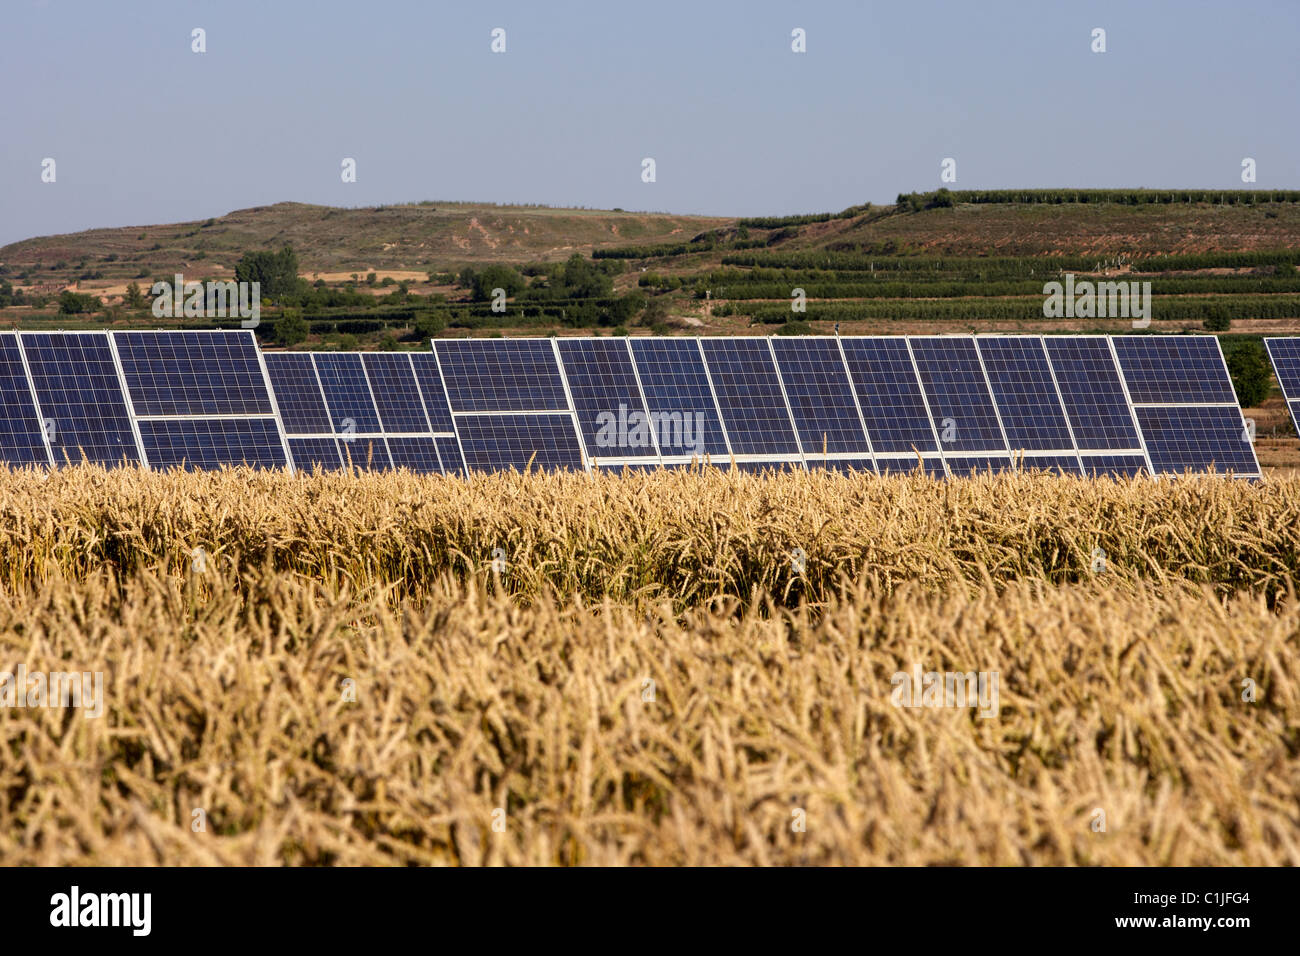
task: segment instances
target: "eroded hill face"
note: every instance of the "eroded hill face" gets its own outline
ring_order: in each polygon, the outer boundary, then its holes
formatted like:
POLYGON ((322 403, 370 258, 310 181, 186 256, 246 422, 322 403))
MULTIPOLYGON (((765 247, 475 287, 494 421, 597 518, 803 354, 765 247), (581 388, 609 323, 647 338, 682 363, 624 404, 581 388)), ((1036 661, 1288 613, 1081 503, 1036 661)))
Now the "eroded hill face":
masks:
POLYGON ((419 270, 476 262, 530 262, 563 259, 576 251, 586 254, 597 248, 633 243, 685 242, 700 233, 733 224, 730 219, 607 211, 453 203, 434 203, 350 209, 290 203, 241 210, 207 221, 91 230, 67 235, 32 238, 0 248, 0 261, 13 272, 29 268, 67 274, 70 282, 85 270, 103 273, 104 278, 128 280, 142 271, 152 275, 181 270, 196 277, 229 273, 245 251, 293 243, 304 271, 320 273, 419 270))

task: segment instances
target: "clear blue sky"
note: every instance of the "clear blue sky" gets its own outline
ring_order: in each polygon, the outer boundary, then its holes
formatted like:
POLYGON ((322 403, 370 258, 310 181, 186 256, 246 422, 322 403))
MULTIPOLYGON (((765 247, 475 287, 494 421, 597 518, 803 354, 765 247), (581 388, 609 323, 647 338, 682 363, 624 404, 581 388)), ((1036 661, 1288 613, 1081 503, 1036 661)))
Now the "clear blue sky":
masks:
POLYGON ((197 219, 284 200, 353 206, 427 199, 520 202, 730 215, 826 211, 938 186, 941 159, 956 158, 959 188, 1030 186, 1171 186, 1239 188, 1242 157, 1258 160, 1258 187, 1300 188, 1300 3, 1295 0, 1072 2, 769 2, 765 0, 449 2, 426 0, 4 0, 0 90, 0 242, 87 228, 197 219), (358 183, 340 182, 342 158, 358 160, 358 183), (490 53, 492 28, 507 30, 507 53, 490 53), (207 30, 207 53, 190 52, 193 27, 207 30), (1092 28, 1106 29, 1107 53, 1090 52, 1092 28), (57 160, 57 183, 39 181, 44 157, 57 160), (794 27, 807 30, 807 53, 790 52, 794 27), (657 162, 657 183, 641 182, 641 159, 657 162))

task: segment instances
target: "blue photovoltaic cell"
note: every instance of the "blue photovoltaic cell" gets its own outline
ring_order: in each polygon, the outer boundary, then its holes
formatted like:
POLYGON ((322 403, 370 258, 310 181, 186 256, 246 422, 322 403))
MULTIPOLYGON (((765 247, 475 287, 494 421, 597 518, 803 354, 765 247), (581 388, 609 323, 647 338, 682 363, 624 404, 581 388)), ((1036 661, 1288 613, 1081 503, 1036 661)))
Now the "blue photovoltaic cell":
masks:
POLYGON ((406 354, 389 352, 362 353, 362 359, 384 432, 390 433, 413 432, 429 432, 430 428, 411 364, 406 354))
POLYGON ((617 475, 627 470, 629 472, 649 472, 657 470, 663 467, 657 462, 629 462, 631 463, 605 464, 596 466, 598 472, 617 475))
POLYGON ((1144 441, 1153 466, 1157 473, 1179 474, 1189 469, 1195 471, 1213 470, 1219 473, 1255 474, 1259 472, 1250 442, 1246 439, 1243 417, 1238 407, 1186 406, 1182 407, 1140 407, 1136 409, 1144 441))
POLYGON ((453 433, 455 429, 435 356, 430 352, 420 352, 410 356, 425 405, 433 433, 453 433))
POLYGON ((455 437, 435 437, 435 442, 444 472, 444 474, 464 477, 465 471, 459 446, 455 437))
POLYGON ((931 413, 945 453, 952 451, 1006 451, 1007 447, 998 423, 997 415, 973 340, 960 338, 914 338, 910 341, 922 384, 925 389, 931 413), (944 420, 950 420, 952 441, 944 440, 948 429, 944 420))
POLYGON ((289 437, 288 441, 290 452, 296 469, 302 472, 309 473, 318 467, 323 471, 338 471, 341 467, 341 459, 337 441, 332 438, 297 438, 289 437))
POLYGON ((435 345, 452 411, 524 411, 569 410, 552 344, 544 339, 506 340, 436 340, 435 345))
POLYGON ((1264 340, 1276 375, 1286 398, 1290 401, 1300 401, 1300 337, 1296 338, 1268 338, 1264 340))
POLYGON ((420 474, 441 474, 434 438, 412 437, 391 437, 387 440, 394 468, 405 468, 420 474))
POLYGON ((744 461, 735 463, 734 468, 738 471, 754 474, 760 474, 772 472, 804 471, 803 463, 797 462, 768 461, 762 462, 744 461))
POLYGON ((52 423, 51 444, 57 464, 78 463, 85 460, 107 466, 139 461, 139 455, 111 350, 105 333, 23 333, 20 341, 30 369, 42 418, 52 423))
POLYGON ((793 337, 772 339, 779 371, 805 454, 870 453, 847 372, 836 341, 832 339, 804 338, 793 337))
POLYGON ((922 395, 905 339, 898 338, 843 338, 841 342, 874 452, 933 451, 937 449, 933 430, 926 413, 922 395))
MULTIPOLYGON (((876 461, 881 475, 902 474, 915 473, 918 469, 918 462, 916 458, 889 459, 877 457, 876 461)), ((931 477, 942 478, 946 477, 946 472, 942 460, 934 457, 925 457, 923 461, 924 472, 931 477)))
POLYGON ((340 439, 339 446, 344 467, 350 466, 365 471, 391 471, 392 463, 385 440, 378 436, 358 436, 340 439))
POLYGON ((1074 433, 1078 448, 1082 450, 1133 449, 1140 447, 1139 439, 1107 341, 1100 337, 1057 337, 1046 338, 1046 346, 1074 433))
POLYGON ((41 423, 34 404, 15 335, 3 332, 0 336, 0 463, 11 465, 40 464, 48 466, 50 462, 44 442, 41 423))
POLYGON ((1075 456, 1045 456, 1025 455, 1020 463, 1020 468, 1024 471, 1041 471, 1062 472, 1074 475, 1081 474, 1079 462, 1075 456))
POLYGON ((275 420, 268 418, 237 419, 142 420, 139 425, 147 459, 152 468, 166 469, 183 467, 187 470, 211 470, 226 465, 247 465, 258 468, 283 468, 287 464, 275 420))
POLYGON ((1042 342, 1036 337, 977 338, 978 346, 1011 450, 1072 450, 1074 445, 1042 342))
POLYGON ((560 339, 558 343, 565 374, 588 454, 593 457, 635 458, 656 456, 656 449, 648 415, 637 385, 636 374, 624 338, 607 339, 560 339))
POLYGON ((359 353, 315 353, 314 359, 335 432, 356 434, 380 432, 381 428, 359 353))
POLYGON ((457 424, 465 459, 471 471, 495 471, 509 468, 522 471, 532 462, 532 468, 547 471, 564 469, 583 470, 583 459, 571 416, 567 414, 475 415, 461 417, 457 424))
POLYGON ((969 477, 972 473, 995 472, 1001 472, 1011 470, 1010 458, 979 456, 964 456, 962 457, 947 457, 948 468, 954 477, 969 477))
POLYGON ((725 459, 728 452, 704 365, 696 341, 688 339, 632 339, 631 343, 637 370, 650 413, 660 423, 661 453, 666 456, 693 455, 725 459), (662 423, 666 420, 671 426, 666 433, 662 423))
POLYGON ((1135 477, 1148 471, 1148 467, 1144 457, 1136 455, 1105 455, 1101 456, 1084 456, 1082 459, 1084 474, 1090 477, 1104 476, 1121 477, 1135 477))
POLYGON ((271 405, 258 356, 257 347, 251 332, 131 332, 112 332, 134 413, 138 416, 167 415, 265 415, 271 413, 271 405))
POLYGON ((1149 403, 1236 403, 1236 397, 1222 360, 1217 339, 1212 336, 1115 336, 1113 342, 1131 399, 1135 405, 1149 403))
POLYGON ((745 339, 706 339, 702 341, 706 361, 734 454, 783 454, 796 455, 800 452, 767 341, 762 338, 745 339))
POLYGON ((847 474, 871 473, 875 474, 874 462, 870 459, 810 459, 806 461, 810 470, 821 470, 836 471, 847 474))
POLYGON ((333 431, 310 353, 264 353, 268 374, 286 434, 327 434, 333 431))

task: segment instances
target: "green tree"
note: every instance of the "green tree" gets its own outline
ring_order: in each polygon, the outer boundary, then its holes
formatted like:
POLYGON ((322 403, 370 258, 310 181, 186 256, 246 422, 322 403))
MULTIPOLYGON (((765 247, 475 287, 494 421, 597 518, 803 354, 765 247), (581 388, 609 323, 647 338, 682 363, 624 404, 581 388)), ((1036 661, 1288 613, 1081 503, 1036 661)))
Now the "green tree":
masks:
POLYGON ((473 298, 477 301, 489 301, 493 296, 493 290, 499 288, 503 289, 507 297, 513 297, 525 288, 525 278, 516 270, 506 265, 491 265, 479 272, 473 274, 473 298))
POLYGON ((132 281, 127 285, 124 300, 126 306, 131 309, 141 309, 145 307, 147 303, 137 282, 132 281))
POLYGON ((274 301, 298 290, 300 285, 298 273, 298 258, 291 246, 286 244, 277 252, 261 251, 246 253, 235 267, 236 280, 242 282, 259 282, 261 296, 274 301))
POLYGON ((59 313, 72 315, 92 313, 102 307, 102 303, 98 297, 88 294, 81 294, 66 290, 59 296, 59 313))
POLYGON ((1249 340, 1232 345, 1225 351, 1225 357, 1236 395, 1242 408, 1258 407, 1267 397, 1271 389, 1272 373, 1265 349, 1261 343, 1255 340, 1249 340))
POLYGON ((275 339, 281 346, 292 346, 305 340, 309 332, 309 327, 307 322, 296 309, 287 309, 277 320, 275 324, 275 339))

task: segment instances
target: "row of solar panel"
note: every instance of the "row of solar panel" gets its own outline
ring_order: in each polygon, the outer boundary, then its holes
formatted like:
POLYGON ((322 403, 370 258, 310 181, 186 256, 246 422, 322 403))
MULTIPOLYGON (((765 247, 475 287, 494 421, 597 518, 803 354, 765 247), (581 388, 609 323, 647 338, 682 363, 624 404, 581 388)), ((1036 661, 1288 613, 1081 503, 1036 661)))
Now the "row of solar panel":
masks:
POLYGON ((667 338, 520 340, 440 340, 433 343, 468 468, 481 471, 532 464, 543 469, 678 465, 707 456, 752 470, 778 464, 891 472, 922 467, 935 475, 1017 467, 1055 469, 1073 473, 1180 473, 1191 468, 1253 477, 1260 472, 1217 341, 1214 337, 996 336, 933 336, 927 337, 667 338))
POLYGON ((1296 430, 1300 435, 1300 338, 1267 338, 1265 342, 1276 376, 1280 384, 1296 430))
POLYGON ((261 466, 400 468, 445 473, 527 467, 587 469, 671 466, 707 459, 749 469, 775 466, 900 471, 921 466, 934 475, 1023 466, 1079 473, 1171 473, 1191 469, 1256 475, 1259 471, 1217 342, 1213 337, 1012 336, 439 340, 425 353, 260 353, 250 331, 227 332, 6 333, 0 336, 0 398, 5 405, 0 455, 14 463, 80 460, 205 468, 244 462, 261 466))

